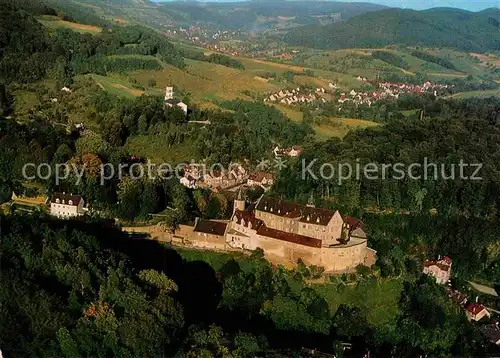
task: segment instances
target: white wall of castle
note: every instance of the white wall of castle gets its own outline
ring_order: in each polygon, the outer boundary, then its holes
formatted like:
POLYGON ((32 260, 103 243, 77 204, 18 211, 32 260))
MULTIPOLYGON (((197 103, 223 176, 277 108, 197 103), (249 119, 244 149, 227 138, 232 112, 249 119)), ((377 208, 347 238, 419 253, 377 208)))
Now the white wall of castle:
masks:
POLYGON ((253 250, 259 248, 263 249, 267 259, 272 262, 282 262, 284 259, 294 266, 300 258, 307 265, 314 265, 322 267, 328 272, 335 272, 353 269, 360 264, 364 264, 367 251, 367 239, 355 239, 347 245, 338 245, 334 247, 324 247, 319 248, 302 245, 263 236, 257 234, 257 231, 231 221, 228 227, 245 235, 231 234, 226 234, 226 241, 229 247, 240 249, 253 250))
MULTIPOLYGON (((362 238, 352 238, 347 245, 339 245, 335 239, 335 247, 312 247, 258 235, 256 229, 237 223, 233 220, 228 222, 225 235, 217 235, 195 232, 192 226, 181 225, 175 233, 162 232, 157 235, 153 232, 158 229, 151 227, 151 236, 163 241, 171 242, 175 244, 189 246, 204 249, 222 250, 226 251, 233 250, 253 250, 260 248, 264 250, 265 257, 271 262, 277 264, 282 264, 286 263, 293 267, 300 258, 307 265, 315 265, 324 268, 326 272, 340 272, 352 269, 359 265, 364 263, 368 253, 367 240, 362 238)), ((289 227, 295 227, 298 232, 298 219, 287 219, 282 221, 278 220, 272 222, 265 220, 268 227, 290 232, 289 227)), ((331 224, 330 228, 337 230, 335 234, 343 229, 336 218, 331 224)), ((256 211, 256 217, 264 218, 264 213, 256 211)))

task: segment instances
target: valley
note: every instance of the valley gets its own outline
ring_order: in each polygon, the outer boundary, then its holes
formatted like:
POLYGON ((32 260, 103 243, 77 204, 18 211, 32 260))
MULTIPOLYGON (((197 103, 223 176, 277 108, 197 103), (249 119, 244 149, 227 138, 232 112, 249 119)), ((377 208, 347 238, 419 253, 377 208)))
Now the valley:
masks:
POLYGON ((0 259, 2 286, 0 293, 0 357, 213 357, 236 358, 273 357, 495 357, 499 353, 500 197, 500 61, 498 8, 474 12, 447 7, 416 11, 360 2, 284 1, 217 2, 126 0, 0 0, 0 259))

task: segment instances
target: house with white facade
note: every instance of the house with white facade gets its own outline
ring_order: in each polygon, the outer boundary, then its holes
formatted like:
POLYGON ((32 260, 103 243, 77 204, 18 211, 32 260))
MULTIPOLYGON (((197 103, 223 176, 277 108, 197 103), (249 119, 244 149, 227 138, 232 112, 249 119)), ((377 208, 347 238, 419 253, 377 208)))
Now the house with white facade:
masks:
POLYGON ((449 257, 445 257, 441 258, 436 261, 426 260, 424 263, 423 273, 427 275, 433 276, 438 284, 446 284, 449 280, 451 276, 451 271, 452 261, 449 257))
POLYGON ((57 192, 52 195, 50 203, 50 215, 60 218, 71 218, 80 216, 85 213, 85 204, 84 200, 81 196, 77 195, 73 195, 64 193, 57 193, 57 192))
POLYGON ((247 185, 250 186, 269 186, 273 184, 274 182, 274 177, 271 173, 263 172, 254 172, 256 173, 251 173, 247 181, 247 185))

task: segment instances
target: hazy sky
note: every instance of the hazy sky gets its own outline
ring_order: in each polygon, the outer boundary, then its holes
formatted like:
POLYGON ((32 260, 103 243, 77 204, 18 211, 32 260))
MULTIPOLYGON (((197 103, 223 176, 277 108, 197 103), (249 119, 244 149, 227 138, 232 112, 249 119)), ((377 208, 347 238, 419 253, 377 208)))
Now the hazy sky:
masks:
POLYGON ((500 0, 363 0, 369 2, 376 3, 388 6, 397 7, 417 9, 417 10, 438 7, 452 7, 465 9, 473 11, 483 10, 483 9, 500 6, 500 0))
MULTIPOLYGON (((494 7, 500 7, 500 0, 361 0, 364 1, 394 7, 408 8, 420 10, 436 7, 451 7, 460 8, 472 11, 476 11, 494 7)), ((237 0, 200 0, 207 2, 220 1, 224 2, 235 1, 239 1, 237 0)), ((360 0, 339 0, 345 2, 360 2, 360 0)), ((152 0, 155 1, 170 1, 168 0, 152 0)))

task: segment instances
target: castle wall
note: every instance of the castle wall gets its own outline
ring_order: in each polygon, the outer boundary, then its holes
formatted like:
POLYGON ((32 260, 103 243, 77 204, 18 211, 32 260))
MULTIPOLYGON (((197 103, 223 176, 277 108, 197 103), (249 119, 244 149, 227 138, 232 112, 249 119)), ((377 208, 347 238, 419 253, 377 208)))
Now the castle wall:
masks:
POLYGON ((359 243, 360 244, 336 247, 322 247, 320 250, 321 263, 316 265, 325 267, 325 271, 342 271, 352 269, 361 264, 365 264, 365 260, 367 248, 367 241, 364 240, 359 243))
POLYGON ((205 233, 199 232, 194 232, 190 235, 184 240, 185 244, 200 248, 213 249, 223 250, 226 249, 226 238, 223 234, 222 236, 205 233))

